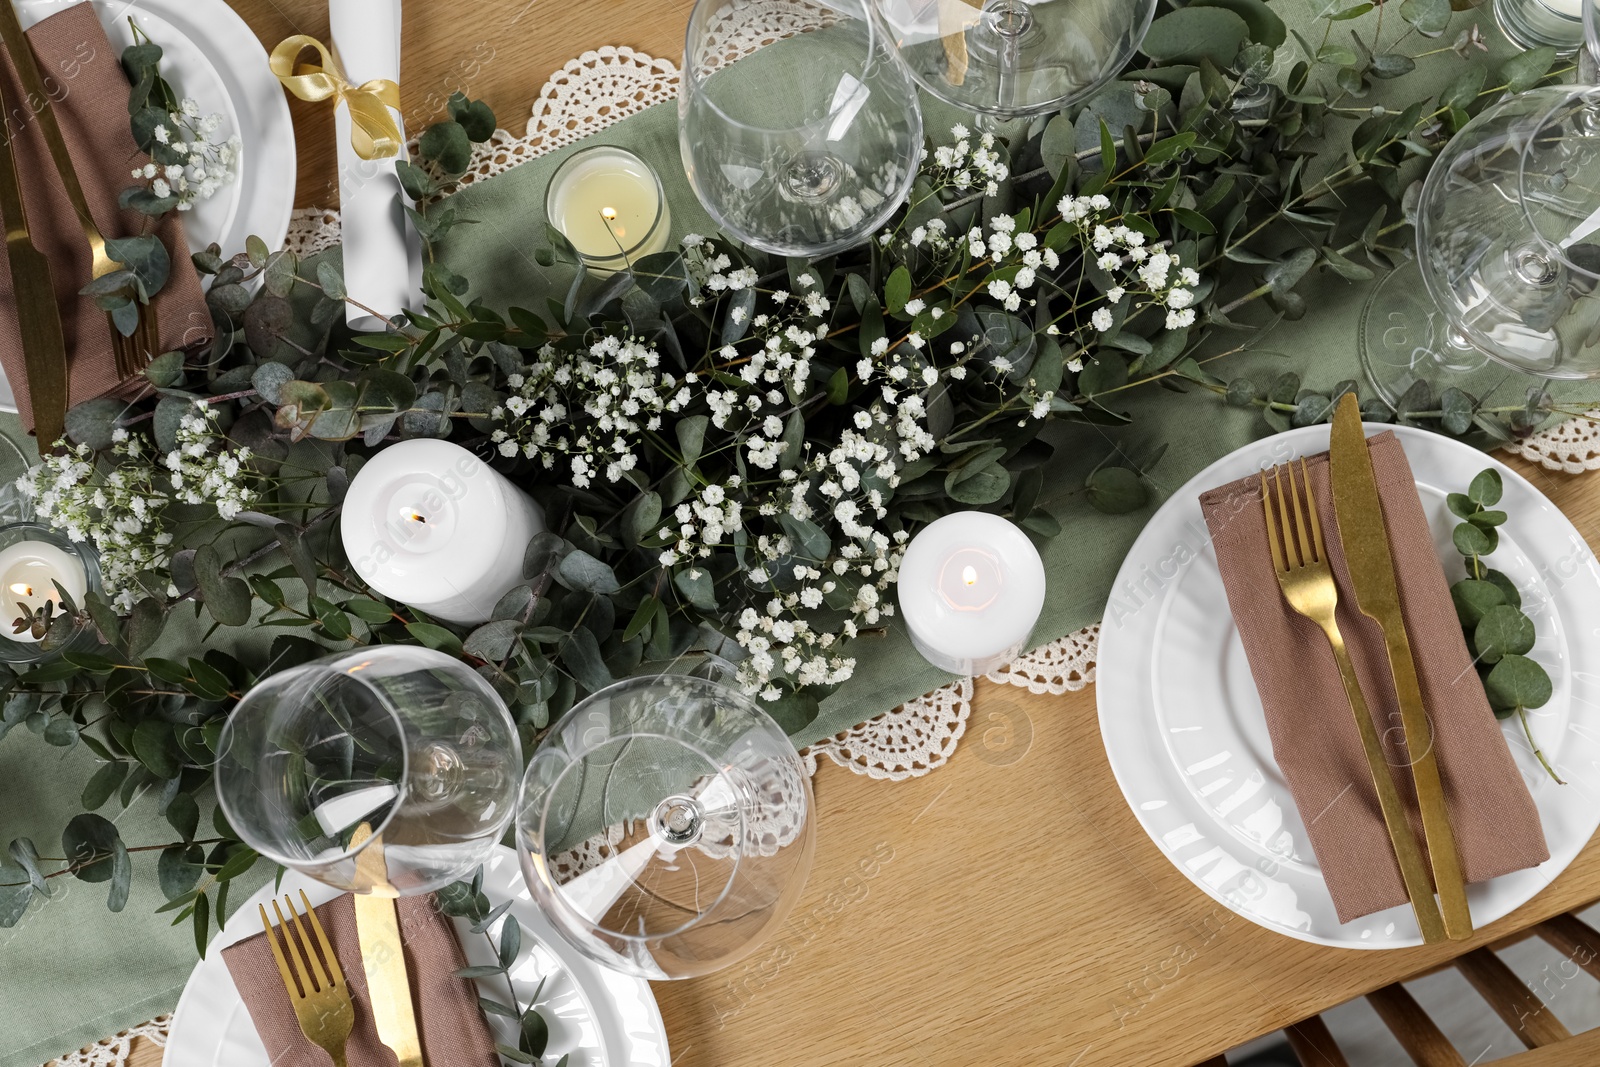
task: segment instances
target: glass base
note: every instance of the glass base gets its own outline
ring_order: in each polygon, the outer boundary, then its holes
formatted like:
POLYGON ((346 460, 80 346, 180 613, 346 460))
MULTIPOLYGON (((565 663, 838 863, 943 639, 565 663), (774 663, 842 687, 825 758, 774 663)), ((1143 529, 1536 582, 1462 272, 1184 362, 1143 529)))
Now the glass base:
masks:
POLYGON ((1553 45, 1561 55, 1571 55, 1585 45, 1585 30, 1581 16, 1569 14, 1552 8, 1545 0, 1494 0, 1494 13, 1497 23, 1508 38, 1524 50, 1553 45))
POLYGON ((1392 271, 1376 285, 1363 310, 1359 332, 1360 354, 1364 376, 1378 397, 1392 409, 1418 380, 1428 381, 1435 393, 1454 385, 1489 408, 1523 403, 1530 389, 1544 380, 1512 369, 1494 361, 1453 332, 1442 310, 1430 298, 1416 263, 1410 262, 1392 271))

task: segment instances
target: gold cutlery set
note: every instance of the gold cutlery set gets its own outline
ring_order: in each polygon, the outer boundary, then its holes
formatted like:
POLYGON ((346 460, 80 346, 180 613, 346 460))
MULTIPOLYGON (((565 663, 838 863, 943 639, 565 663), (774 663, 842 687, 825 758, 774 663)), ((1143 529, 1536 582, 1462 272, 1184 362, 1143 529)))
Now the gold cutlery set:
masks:
MULTIPOLYGON (((381 1042, 395 1053, 400 1067, 424 1067, 395 904, 396 892, 388 882, 381 837, 361 849, 372 833, 364 822, 351 838, 350 847, 359 850, 357 872, 367 892, 353 894, 354 910, 373 1021, 381 1042)), ((264 905, 259 909, 267 939, 304 1037, 328 1053, 336 1067, 346 1067, 345 1047, 354 1025, 355 1008, 339 961, 305 893, 299 895, 311 932, 301 920, 290 897, 283 898, 290 918, 287 922, 275 899, 272 908, 277 917, 276 933, 264 905)))
MULTIPOLYGON (((0 211, 6 230, 6 250, 12 276, 36 437, 47 447, 62 436, 69 394, 69 374, 61 319, 48 260, 36 247, 28 227, 14 145, 14 132, 0 140, 0 211)), ((29 105, 37 103, 36 118, 51 158, 93 256, 92 279, 97 279, 123 268, 107 254, 106 242, 95 222, 75 170, 37 62, 11 0, 0 0, 0 43, 12 59, 29 105)), ((108 313, 107 319, 118 375, 124 378, 137 374, 150 362, 158 347, 155 318, 148 308, 140 308, 132 336, 125 336, 108 313)), ((0 112, 10 116, 14 105, 0 85, 0 112)))
POLYGON ((1280 587, 1289 607, 1322 628, 1331 645, 1406 889, 1426 943, 1468 938, 1473 931, 1457 849, 1450 823, 1417 672, 1401 613, 1393 558, 1356 397, 1346 394, 1336 411, 1329 456, 1329 472, 1339 536, 1360 612, 1375 621, 1383 632, 1432 873, 1410 824, 1335 617, 1338 594, 1305 461, 1301 460, 1298 480, 1292 463, 1260 478, 1269 543, 1280 587))

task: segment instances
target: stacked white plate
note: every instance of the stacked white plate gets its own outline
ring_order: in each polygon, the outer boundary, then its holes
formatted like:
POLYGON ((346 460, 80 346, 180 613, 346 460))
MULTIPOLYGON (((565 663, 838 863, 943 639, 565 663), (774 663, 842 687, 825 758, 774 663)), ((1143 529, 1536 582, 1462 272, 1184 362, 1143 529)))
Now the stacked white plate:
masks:
MULTIPOLYGON (((296 143, 284 91, 269 69, 266 52, 257 37, 224 0, 92 0, 115 53, 85 61, 118 63, 123 49, 134 41, 130 21, 164 50, 161 70, 180 98, 194 98, 202 113, 222 116, 221 138, 237 134, 241 141, 237 180, 184 215, 185 232, 192 252, 216 242, 227 256, 244 250, 247 236, 260 236, 271 249, 281 247, 292 215, 297 171, 296 143)), ((81 0, 14 0, 23 26, 27 28, 81 0)), ((15 411, 13 391, 0 370, 0 410, 15 411)))
MULTIPOLYGON (((1102 734, 1116 779, 1146 832, 1174 866, 1223 906, 1265 927, 1313 943, 1352 948, 1399 948, 1423 943, 1409 904, 1340 924, 1297 808, 1272 755, 1264 714, 1229 608, 1198 498, 1202 492, 1330 446, 1327 425, 1278 434, 1238 450, 1200 473, 1165 503, 1139 537, 1120 570, 1101 631, 1096 686, 1102 734)), ((1452 582, 1466 575, 1450 540, 1456 520, 1445 505, 1448 492, 1462 492, 1479 470, 1495 466, 1505 483, 1502 507, 1510 515, 1491 563, 1514 581, 1540 636, 1530 655, 1548 670, 1555 686, 1552 700, 1530 714, 1532 736, 1569 784, 1559 785, 1544 772, 1515 717, 1501 726, 1539 811, 1551 857, 1542 865, 1467 887, 1474 924, 1482 928, 1528 901, 1564 870, 1600 826, 1600 567, 1573 524, 1526 479, 1477 450, 1429 431, 1398 427, 1436 543, 1452 582)), ((1368 426, 1369 435, 1392 427, 1368 426)))
MULTIPOLYGON (((513 851, 500 846, 484 870, 483 891, 494 906, 512 900, 509 912, 523 928, 523 948, 508 973, 518 1002, 526 1007, 542 981, 539 1004, 550 1027, 547 1063, 568 1055, 568 1067, 670 1067, 666 1031, 648 982, 600 967, 566 943, 542 914, 525 885, 513 851)), ((164 1062, 165 1067, 272 1067, 222 956, 223 948, 261 932, 257 906, 285 893, 296 899, 303 889, 315 907, 337 896, 338 891, 290 871, 276 895, 270 883, 240 906, 193 972, 173 1016, 164 1062)), ((471 934, 467 922, 455 921, 469 965, 498 965, 495 952, 482 934, 471 934)), ((479 994, 509 1005, 512 996, 503 977, 478 980, 479 994)), ((508 1019, 489 1016, 498 1041, 516 1046, 516 1030, 508 1019)))

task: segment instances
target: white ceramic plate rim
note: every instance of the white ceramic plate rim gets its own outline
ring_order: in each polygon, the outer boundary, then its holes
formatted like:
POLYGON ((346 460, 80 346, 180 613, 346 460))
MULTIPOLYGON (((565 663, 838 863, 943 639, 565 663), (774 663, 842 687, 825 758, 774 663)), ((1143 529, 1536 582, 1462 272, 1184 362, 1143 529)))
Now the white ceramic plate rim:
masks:
MULTIPOLYGON (((199 96, 205 86, 184 87, 184 69, 170 70, 169 77, 181 92, 198 96, 203 110, 218 110, 242 140, 239 177, 228 193, 237 206, 223 214, 227 222, 224 233, 189 233, 191 248, 201 249, 215 239, 226 255, 243 250, 245 237, 255 234, 273 248, 281 247, 292 216, 297 172, 296 144, 285 94, 268 67, 266 51, 245 22, 224 0, 94 0, 104 24, 109 11, 112 21, 120 24, 129 16, 149 15, 184 37, 207 61, 208 69, 198 72, 201 80, 213 79, 224 95, 219 101, 199 96)), ((80 0, 20 0, 19 13, 29 25, 80 0)), ((109 34, 116 50, 127 31, 109 34)))
MULTIPOLYGON (((1193 785, 1178 768, 1157 720, 1155 663, 1157 643, 1166 638, 1169 610, 1189 564, 1185 562, 1153 598, 1118 622, 1115 592, 1100 637, 1097 697, 1102 735, 1114 775, 1133 812, 1158 848, 1185 876, 1229 910, 1276 932, 1328 946, 1373 949, 1407 947, 1423 943, 1408 905, 1343 924, 1325 918, 1303 928, 1283 919, 1286 893, 1292 914, 1297 895, 1327 916, 1333 909, 1315 863, 1269 862, 1263 850, 1244 841, 1193 796, 1193 785), (1215 858, 1253 885, 1251 893, 1220 885, 1214 872, 1202 873, 1199 858, 1215 858)), ((1544 782, 1529 772, 1530 755, 1514 719, 1504 724, 1545 825, 1551 858, 1542 865, 1468 887, 1475 925, 1485 926, 1527 902, 1562 872, 1600 826, 1600 808, 1592 791, 1600 764, 1600 702, 1587 698, 1587 688, 1596 684, 1589 647, 1600 634, 1600 567, 1573 525, 1527 480, 1503 464, 1464 444, 1415 428, 1368 425, 1368 435, 1392 429, 1402 441, 1421 487, 1448 471, 1450 490, 1457 490, 1482 468, 1495 467, 1506 483, 1507 545, 1514 543, 1544 575, 1559 573, 1560 581, 1538 585, 1550 606, 1559 646, 1550 661, 1535 653, 1551 670, 1557 692, 1535 721, 1536 737, 1562 766, 1567 787, 1544 782)), ((1293 456, 1314 454, 1328 448, 1329 427, 1317 425, 1255 441, 1212 464, 1182 487, 1159 509, 1126 557, 1113 589, 1121 591, 1173 557, 1173 546, 1189 544, 1204 527, 1198 494, 1293 456)), ((1220 719, 1229 716, 1228 708, 1203 706, 1195 714, 1220 719)), ((1225 604, 1218 604, 1233 647, 1239 642, 1225 604)), ((1194 557, 1216 568, 1209 538, 1194 557)))
MULTIPOLYGON (((485 868, 483 891, 494 905, 513 899, 511 911, 524 930, 523 950, 511 971, 523 1001, 553 965, 571 979, 565 1010, 579 1007, 599 1036, 598 1062, 611 1066, 671 1067, 665 1027, 648 982, 598 965, 562 939, 541 911, 524 884, 514 851, 499 845, 485 868)), ((205 958, 197 964, 174 1011, 165 1054, 165 1067, 268 1067, 268 1059, 246 1018, 243 1028, 252 1044, 249 1050, 227 1047, 231 1022, 246 1010, 221 955, 221 949, 260 932, 255 907, 276 895, 306 893, 315 907, 339 895, 337 890, 290 871, 276 894, 270 882, 239 907, 224 930, 213 937, 205 958), (240 1057, 251 1053, 260 1057, 248 1062, 240 1057)), ((457 932, 470 966, 496 963, 483 936, 469 933, 469 923, 456 919, 457 932)), ((478 981, 480 994, 505 1002, 506 994, 499 978, 478 981)), ((491 1015, 490 1022, 498 1031, 509 1022, 491 1015)), ((514 1044, 514 1036, 501 1030, 495 1038, 514 1044)))
MULTIPOLYGON (((105 58, 117 63, 127 33, 124 20, 130 15, 150 19, 161 32, 150 36, 170 48, 168 76, 180 92, 196 96, 204 111, 223 114, 224 124, 241 137, 237 181, 184 218, 190 250, 197 251, 216 241, 225 255, 243 251, 248 235, 260 236, 270 248, 282 247, 292 217, 297 175, 297 150, 288 106, 282 88, 270 71, 264 48, 239 15, 222 0, 94 0, 103 25, 109 21, 116 26, 108 35, 117 54, 105 58), (180 34, 206 65, 202 71, 185 71, 181 45, 167 38, 167 32, 180 34)), ((18 0, 18 13, 27 27, 81 0, 18 0)), ((13 392, 0 372, 0 410, 16 412, 13 392)))

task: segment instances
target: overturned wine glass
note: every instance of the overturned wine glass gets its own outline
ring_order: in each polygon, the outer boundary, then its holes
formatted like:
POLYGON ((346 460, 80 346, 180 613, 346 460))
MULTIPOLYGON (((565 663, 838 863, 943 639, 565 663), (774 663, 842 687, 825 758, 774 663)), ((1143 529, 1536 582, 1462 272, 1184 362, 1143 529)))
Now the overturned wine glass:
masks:
POLYGON ((893 50, 919 84, 933 96, 985 119, 1004 120, 1058 111, 1086 99, 1124 68, 1145 37, 1157 7, 1154 0, 870 0, 873 12, 893 50))
POLYGON ((529 761, 518 806, 517 846, 527 883, 546 915, 572 944, 601 964, 650 979, 677 979, 706 974, 743 959, 783 925, 804 885, 813 852, 814 820, 810 780, 784 730, 751 698, 729 685, 691 675, 659 674, 622 681, 584 700, 553 726, 529 761))
POLYGON ((1600 378, 1600 142, 1600 87, 1546 87, 1508 97, 1468 123, 1440 153, 1416 203, 1416 260, 1395 270, 1376 287, 1363 313, 1361 340, 1364 371, 1380 396, 1393 406, 1419 381, 1456 386, 1482 404, 1514 405, 1552 379, 1600 378))

